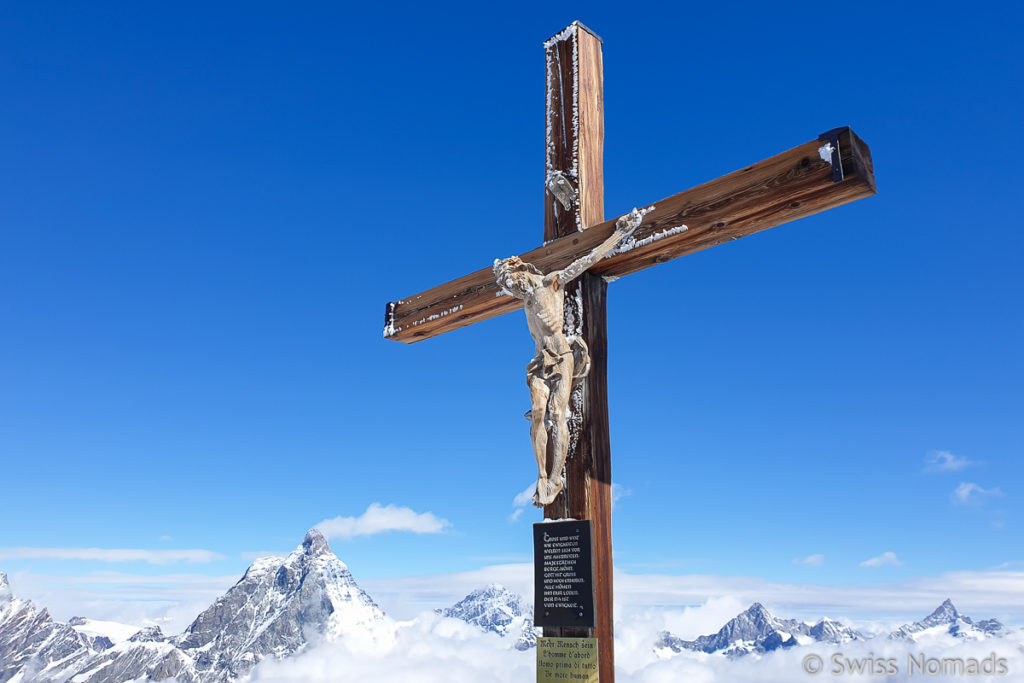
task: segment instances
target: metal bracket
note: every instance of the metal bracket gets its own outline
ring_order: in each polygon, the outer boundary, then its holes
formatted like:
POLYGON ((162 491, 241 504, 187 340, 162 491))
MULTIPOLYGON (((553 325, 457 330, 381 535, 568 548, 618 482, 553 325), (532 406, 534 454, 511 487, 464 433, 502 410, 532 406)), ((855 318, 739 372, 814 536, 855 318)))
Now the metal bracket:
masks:
MULTIPOLYGON (((831 154, 830 159, 832 167, 832 178, 834 183, 841 182, 844 178, 840 152, 839 138, 840 134, 847 132, 850 127, 840 127, 821 134, 818 138, 819 141, 827 141, 830 148, 831 154)), ((825 146, 819 149, 820 153, 825 146)))
POLYGON ((570 210, 576 202, 578 197, 578 192, 561 171, 550 171, 547 176, 546 183, 546 187, 551 193, 562 205, 566 211, 570 210))

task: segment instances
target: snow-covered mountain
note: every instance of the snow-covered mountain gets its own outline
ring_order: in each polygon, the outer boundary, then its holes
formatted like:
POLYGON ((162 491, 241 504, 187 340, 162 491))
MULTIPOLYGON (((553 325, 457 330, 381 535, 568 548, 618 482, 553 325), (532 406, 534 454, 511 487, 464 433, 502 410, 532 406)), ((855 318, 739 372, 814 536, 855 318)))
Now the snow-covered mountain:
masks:
POLYGON ((525 650, 536 646, 536 640, 541 630, 533 627, 533 607, 519 595, 498 584, 492 584, 471 593, 457 603, 447 608, 434 610, 440 615, 461 620, 502 636, 514 639, 514 647, 519 650, 525 650))
POLYGON ((26 674, 42 668, 48 662, 65 660, 70 661, 88 656, 91 652, 82 636, 70 626, 53 620, 45 609, 39 610, 31 602, 17 599, 11 592, 6 574, 0 573, 0 683, 24 679, 26 674))
POLYGON ((995 636, 1002 636, 1005 632, 1005 628, 996 618, 975 622, 970 617, 960 614, 950 600, 946 599, 936 610, 920 621, 904 625, 891 633, 888 639, 895 640, 909 640, 916 641, 922 638, 941 633, 968 640, 980 640, 995 636))
POLYGON ((68 620, 68 625, 75 629, 82 637, 91 650, 102 651, 128 639, 139 631, 138 627, 115 622, 95 620, 77 616, 68 620))
MULTIPOLYGON (((121 683, 125 681, 147 680, 158 681, 173 677, 180 683, 200 683, 189 656, 174 645, 173 639, 167 637, 155 626, 142 629, 127 640, 99 652, 90 650, 87 655, 48 662, 36 661, 45 665, 32 672, 33 667, 26 667, 24 683, 61 683, 72 680, 76 683, 121 683)), ((16 679, 11 683, 22 683, 16 679)))
POLYGON ((754 603, 751 607, 729 621, 715 634, 701 636, 691 641, 679 638, 666 631, 661 633, 654 649, 667 656, 687 650, 709 653, 719 653, 732 657, 756 653, 763 653, 813 642, 824 642, 838 644, 865 639, 860 633, 840 623, 827 619, 823 619, 814 624, 792 619, 781 619, 775 616, 759 603, 754 603))
MULTIPOLYGON (((341 640, 361 651, 393 643, 397 627, 356 583, 345 565, 334 555, 321 533, 313 529, 290 556, 257 560, 231 589, 210 606, 179 636, 166 636, 156 626, 137 630, 124 625, 75 617, 67 624, 54 621, 46 610, 13 596, 5 574, 0 573, 0 683, 118 683, 174 679, 179 683, 230 683, 243 679, 261 660, 286 658, 321 640, 341 640)), ((826 618, 814 624, 776 617, 757 602, 724 625, 717 633, 687 640, 662 631, 654 650, 663 657, 689 651, 734 657, 814 643, 840 644, 865 639, 858 631, 826 618)), ((540 631, 532 626, 532 608, 521 596, 496 584, 475 591, 450 607, 436 611, 442 616, 458 619, 504 638, 517 650, 533 648, 540 631)), ((998 620, 972 621, 946 600, 926 619, 897 628, 888 638, 914 642, 932 635, 948 634, 965 640, 1005 636, 1006 630, 998 620)))
MULTIPOLYGON (((728 622, 715 634, 701 636, 693 640, 684 640, 666 631, 661 633, 654 650, 666 657, 686 650, 722 654, 732 657, 767 652, 817 642, 839 644, 868 639, 857 631, 831 619, 823 619, 813 624, 800 621, 775 617, 758 602, 728 622)), ((948 598, 932 614, 920 621, 902 626, 887 637, 891 640, 915 641, 935 634, 949 634, 958 638, 978 640, 1005 635, 1006 629, 999 621, 992 619, 976 622, 958 612, 948 598)))
POLYGON ((347 568, 332 552, 323 535, 318 530, 310 530, 300 547, 286 558, 264 558, 256 561, 237 584, 198 617, 177 641, 178 646, 190 654, 203 681, 228 681, 248 673, 265 656, 281 658, 291 655, 305 646, 309 637, 332 639, 347 637, 362 638, 372 634, 376 625, 384 621, 384 613, 356 583, 347 568))
POLYGON ((259 558, 238 582, 204 612, 178 637, 166 637, 157 626, 146 628, 119 642, 108 636, 91 633, 88 620, 75 618, 71 624, 54 623, 45 610, 39 611, 29 602, 17 600, 11 595, 5 575, 0 574, 0 683, 103 683, 174 678, 180 683, 222 683, 243 678, 264 657, 282 658, 298 652, 314 640, 357 639, 365 641, 390 637, 390 625, 381 609, 358 586, 345 565, 334 555, 320 531, 310 530, 299 547, 286 558, 259 558))

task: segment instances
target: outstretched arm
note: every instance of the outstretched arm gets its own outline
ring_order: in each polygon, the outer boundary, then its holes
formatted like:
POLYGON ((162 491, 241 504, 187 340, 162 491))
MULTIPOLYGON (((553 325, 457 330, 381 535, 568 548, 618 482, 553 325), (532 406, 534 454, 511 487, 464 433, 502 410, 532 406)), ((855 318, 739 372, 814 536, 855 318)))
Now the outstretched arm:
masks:
POLYGON ((612 235, 588 254, 578 259, 557 273, 558 281, 562 286, 575 279, 603 258, 638 228, 642 221, 644 215, 635 207, 631 212, 619 218, 616 222, 615 230, 612 235))

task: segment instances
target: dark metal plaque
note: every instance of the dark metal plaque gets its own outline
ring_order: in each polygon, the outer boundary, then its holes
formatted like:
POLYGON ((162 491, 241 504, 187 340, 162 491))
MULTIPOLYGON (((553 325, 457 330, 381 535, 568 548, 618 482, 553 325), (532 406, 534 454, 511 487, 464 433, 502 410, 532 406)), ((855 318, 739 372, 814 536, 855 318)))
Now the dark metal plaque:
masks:
POLYGON ((595 628, 592 538, 591 520, 534 523, 535 605, 534 624, 540 626, 595 628))

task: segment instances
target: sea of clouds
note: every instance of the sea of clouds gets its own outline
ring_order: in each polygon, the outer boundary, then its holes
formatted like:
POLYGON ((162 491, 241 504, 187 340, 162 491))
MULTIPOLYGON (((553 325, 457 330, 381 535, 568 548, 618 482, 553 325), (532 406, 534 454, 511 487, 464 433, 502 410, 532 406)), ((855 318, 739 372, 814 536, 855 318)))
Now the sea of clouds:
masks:
MULTIPOLYGON (((734 599, 722 598, 688 610, 627 610, 618 619, 616 637, 616 680, 620 683, 739 683, 750 681, 769 683, 791 683, 801 681, 871 681, 904 682, 1024 681, 1024 636, 1018 633, 1002 639, 964 642, 943 634, 915 643, 888 641, 885 637, 857 644, 804 646, 763 655, 733 659, 700 653, 684 653, 667 657, 653 649, 659 632, 667 628, 690 637, 697 632, 712 633, 744 606, 734 599), (931 673, 914 668, 922 657, 942 663, 946 672, 931 673), (987 675, 981 670, 1000 660, 1006 673, 987 675), (821 659, 818 673, 804 671, 815 655, 821 659), (972 659, 978 664, 979 675, 964 674, 972 659), (965 669, 958 669, 957 661, 964 662, 965 669)), ((373 644, 342 640, 320 643, 284 661, 265 660, 252 672, 252 682, 307 682, 372 681, 376 683, 480 682, 509 683, 535 680, 535 651, 514 651, 510 641, 459 621, 425 613, 390 630, 389 638, 379 639, 373 644)))

